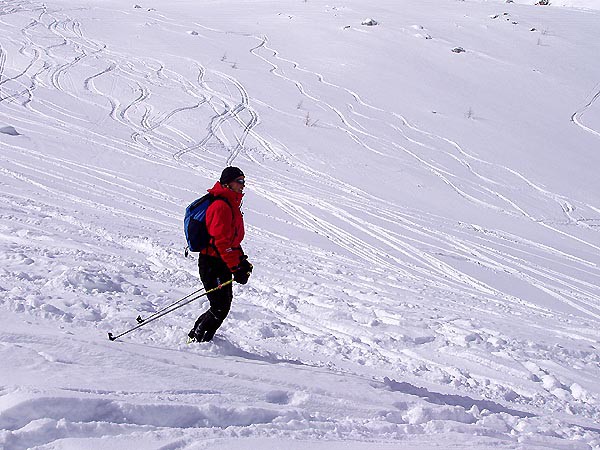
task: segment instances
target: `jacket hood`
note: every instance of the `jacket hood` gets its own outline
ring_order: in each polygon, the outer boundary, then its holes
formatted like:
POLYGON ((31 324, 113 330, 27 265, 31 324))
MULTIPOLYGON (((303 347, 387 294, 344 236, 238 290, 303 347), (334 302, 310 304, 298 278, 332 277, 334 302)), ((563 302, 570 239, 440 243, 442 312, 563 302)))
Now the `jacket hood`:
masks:
POLYGON ((218 181, 214 185, 211 189, 208 189, 208 192, 212 195, 216 197, 220 197, 224 198, 229 201, 232 206, 240 206, 244 193, 237 193, 225 187, 218 181))

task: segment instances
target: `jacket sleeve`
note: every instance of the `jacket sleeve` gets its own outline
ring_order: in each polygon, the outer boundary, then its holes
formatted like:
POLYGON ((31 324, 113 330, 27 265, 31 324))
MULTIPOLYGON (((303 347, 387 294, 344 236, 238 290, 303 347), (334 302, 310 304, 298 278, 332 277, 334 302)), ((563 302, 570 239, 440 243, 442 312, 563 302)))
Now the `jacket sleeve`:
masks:
POLYGON ((233 219, 233 213, 230 206, 224 201, 214 201, 207 210, 206 220, 207 230, 209 234, 212 238, 212 242, 221 258, 232 271, 240 264, 243 254, 242 247, 232 248, 235 236, 235 229, 233 219))

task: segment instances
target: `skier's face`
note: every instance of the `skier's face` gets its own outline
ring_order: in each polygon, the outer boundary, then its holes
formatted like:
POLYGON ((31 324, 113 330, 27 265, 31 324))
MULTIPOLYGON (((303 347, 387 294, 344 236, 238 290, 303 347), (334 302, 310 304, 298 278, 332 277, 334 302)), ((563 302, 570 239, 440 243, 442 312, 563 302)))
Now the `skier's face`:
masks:
POLYGON ((229 185, 230 189, 237 193, 243 193, 243 190, 245 186, 245 178, 243 177, 239 177, 239 178, 229 183, 229 185))

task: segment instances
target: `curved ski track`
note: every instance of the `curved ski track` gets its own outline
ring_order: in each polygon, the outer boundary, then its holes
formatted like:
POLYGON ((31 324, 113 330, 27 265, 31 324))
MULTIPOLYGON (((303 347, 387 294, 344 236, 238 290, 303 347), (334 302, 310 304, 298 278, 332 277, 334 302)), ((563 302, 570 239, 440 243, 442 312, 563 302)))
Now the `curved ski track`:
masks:
POLYGON ((588 109, 589 110, 600 97, 600 84, 594 88, 595 93, 591 97, 590 101, 581 108, 571 115, 571 121, 585 131, 597 137, 600 137, 600 132, 589 127, 585 125, 581 122, 582 117, 588 109))

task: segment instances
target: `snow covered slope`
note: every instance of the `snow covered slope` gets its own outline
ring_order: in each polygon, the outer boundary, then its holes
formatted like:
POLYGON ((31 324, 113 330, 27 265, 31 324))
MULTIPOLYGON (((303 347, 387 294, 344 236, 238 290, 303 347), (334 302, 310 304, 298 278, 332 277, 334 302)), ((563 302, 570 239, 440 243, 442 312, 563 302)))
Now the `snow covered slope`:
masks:
POLYGON ((184 0, 130 4, 110 0, 0 1, 0 444, 8 449, 151 448, 427 449, 432 448, 600 448, 600 178, 600 11, 478 1, 424 0, 361 2, 239 0, 195 2, 184 0), (205 305, 198 301, 111 343, 106 336, 135 327, 138 314, 144 318, 200 287, 194 259, 183 257, 182 213, 187 205, 211 186, 228 163, 243 168, 248 182, 243 208, 248 232, 244 247, 256 269, 247 286, 235 286, 234 308, 212 344, 185 345, 185 335, 205 305), (360 25, 370 17, 377 26, 360 25))
POLYGON ((541 2, 538 0, 514 0, 514 3, 529 5, 534 5, 546 7, 546 6, 555 7, 561 7, 578 8, 585 9, 596 10, 600 9, 600 3, 596 0, 549 0, 547 5, 537 4, 541 2))

